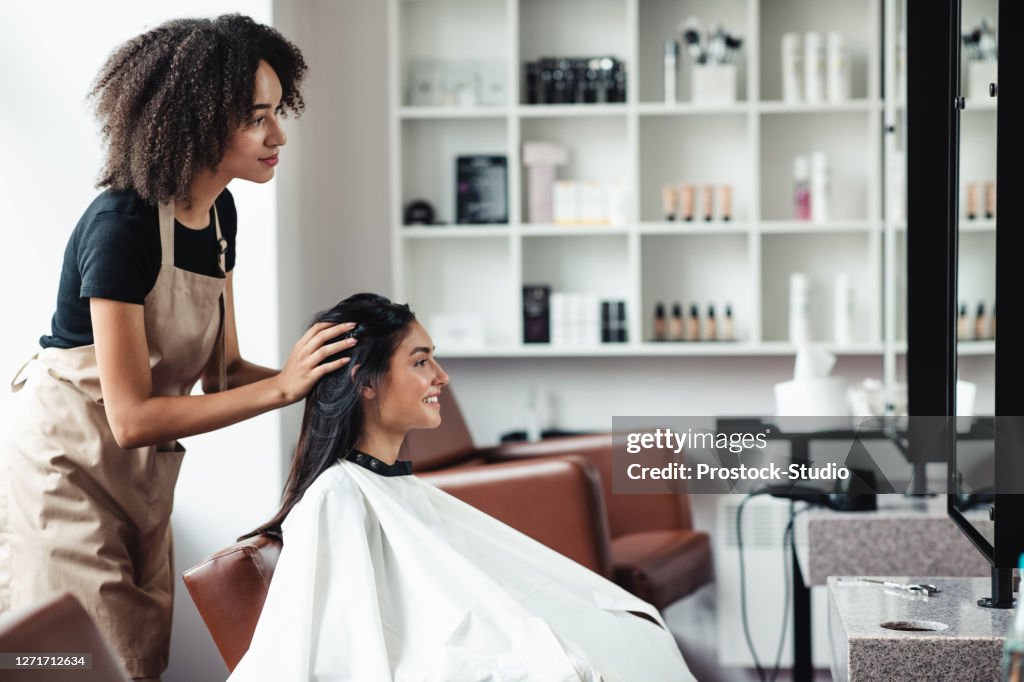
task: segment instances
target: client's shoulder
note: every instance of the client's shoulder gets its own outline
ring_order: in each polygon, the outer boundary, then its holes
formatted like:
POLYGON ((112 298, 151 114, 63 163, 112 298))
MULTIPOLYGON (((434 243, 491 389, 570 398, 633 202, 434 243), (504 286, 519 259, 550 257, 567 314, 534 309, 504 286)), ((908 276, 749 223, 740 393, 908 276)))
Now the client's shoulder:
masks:
POLYGON ((340 513, 355 513, 361 516, 364 512, 364 506, 360 489, 339 463, 322 472, 309 486, 286 520, 295 520, 306 517, 318 516, 326 512, 332 515, 340 513))

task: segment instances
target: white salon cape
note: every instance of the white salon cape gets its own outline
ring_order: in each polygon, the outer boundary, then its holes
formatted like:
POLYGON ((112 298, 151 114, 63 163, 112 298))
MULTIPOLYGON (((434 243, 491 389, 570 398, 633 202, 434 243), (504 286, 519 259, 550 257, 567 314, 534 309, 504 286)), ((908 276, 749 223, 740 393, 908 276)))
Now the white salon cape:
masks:
POLYGON ((355 682, 612 681, 667 682, 694 680, 657 609, 595 573, 414 476, 376 474, 363 464, 343 460, 316 479, 283 525, 284 546, 250 647, 230 677, 231 682, 351 681, 355 682), (629 611, 646 613, 654 623, 629 611))

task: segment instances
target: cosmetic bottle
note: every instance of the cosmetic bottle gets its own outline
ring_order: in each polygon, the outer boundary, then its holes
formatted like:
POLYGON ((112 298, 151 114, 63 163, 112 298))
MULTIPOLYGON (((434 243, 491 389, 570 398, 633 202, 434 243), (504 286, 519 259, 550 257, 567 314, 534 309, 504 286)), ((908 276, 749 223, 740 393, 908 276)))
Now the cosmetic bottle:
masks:
POLYGON ((674 186, 667 185, 662 188, 662 205, 663 213, 666 221, 674 221, 676 217, 677 203, 677 196, 678 192, 674 186))
POLYGON ((728 184, 720 186, 720 219, 727 222, 731 220, 732 212, 732 186, 728 184))
POLYGON ((966 217, 971 220, 975 219, 977 217, 978 207, 978 186, 976 182, 967 182, 967 200, 966 217))
POLYGON ((700 341, 700 328, 699 312, 697 304, 691 304, 689 317, 687 321, 687 330, 686 339, 690 341, 700 341))
POLYGON ((673 341, 681 341, 684 339, 683 330, 683 319, 681 303, 675 302, 672 307, 672 314, 669 325, 669 339, 673 341))
POLYGON ((713 185, 704 185, 702 188, 702 193, 701 200, 704 218, 705 221, 709 222, 713 220, 714 210, 714 189, 713 185))
POLYGON ((804 58, 803 62, 804 82, 804 100, 808 103, 821 103, 824 99, 823 64, 823 53, 820 34, 816 32, 807 32, 804 37, 804 58))
POLYGON ((833 314, 834 318, 833 330, 834 342, 838 345, 846 345, 850 343, 850 335, 852 326, 853 310, 853 294, 848 276, 844 273, 839 273, 835 276, 833 314))
POLYGON ((794 217, 799 220, 810 220, 811 216, 810 171, 808 157, 800 155, 794 158, 794 217))
POLYGON ((679 215, 681 220, 689 222, 693 220, 694 215, 695 193, 695 187, 689 183, 684 183, 679 186, 679 215))
POLYGON ((992 220, 995 216, 996 204, 996 181, 988 181, 985 185, 985 217, 992 220))
POLYGON ((666 321, 664 303, 658 302, 655 307, 654 328, 654 341, 666 341, 666 321))
POLYGON ((626 343, 628 339, 626 309, 626 305, 625 301, 618 301, 616 305, 617 334, 616 337, 618 343, 626 343))
POLYGON ((677 70, 678 44, 674 39, 665 40, 664 47, 664 100, 666 104, 674 104, 676 100, 676 92, 677 86, 676 82, 677 70))
POLYGON ((812 221, 818 224, 822 224, 828 221, 829 217, 828 208, 829 178, 827 159, 824 152, 817 151, 811 154, 810 208, 812 221))
POLYGON ((605 300, 601 302, 601 339, 602 343, 608 343, 614 341, 614 327, 612 317, 611 301, 605 300))
POLYGON ((722 327, 722 340, 727 341, 735 341, 735 331, 732 308, 730 303, 725 305, 724 317, 722 327))
POLYGON ((827 72, 827 87, 828 101, 834 103, 847 101, 850 97, 851 92, 850 65, 849 57, 842 43, 842 35, 838 32, 832 31, 827 34, 827 54, 826 58, 827 72))
POLYGON ((801 72, 802 66, 801 43, 799 33, 787 33, 782 36, 781 42, 782 74, 782 98, 784 102, 791 104, 801 102, 803 98, 801 72))
POLYGON ((987 323, 983 301, 978 303, 975 321, 974 337, 977 341, 985 338, 987 323))
POLYGON ((968 340, 970 338, 968 334, 968 324, 967 305, 964 303, 960 303, 959 312, 957 323, 957 340, 960 341, 968 340))
POLYGON ((810 297, 809 292, 809 283, 807 275, 802 273, 790 273, 789 329, 789 342, 797 346, 807 343, 810 339, 809 326, 810 297))
POLYGON ((707 316, 705 321, 704 340, 709 341, 713 341, 717 340, 718 333, 714 305, 709 303, 707 310, 707 316))

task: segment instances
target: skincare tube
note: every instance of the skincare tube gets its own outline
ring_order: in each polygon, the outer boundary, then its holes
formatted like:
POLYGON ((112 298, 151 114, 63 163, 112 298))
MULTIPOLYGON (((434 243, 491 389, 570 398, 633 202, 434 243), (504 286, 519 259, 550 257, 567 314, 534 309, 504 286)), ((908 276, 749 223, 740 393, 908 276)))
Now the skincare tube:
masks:
POLYGON ((811 184, 810 193, 811 215, 813 222, 820 224, 827 222, 829 218, 828 204, 829 184, 827 159, 824 152, 814 152, 811 156, 811 184))
POLYGON ((704 216, 704 220, 709 222, 713 220, 714 210, 714 185, 704 185, 702 188, 701 202, 704 216))
POLYGON ((987 219, 991 219, 995 217, 996 205, 996 181, 988 181, 985 185, 985 216, 987 219))
POLYGON ((782 36, 781 42, 782 74, 782 100, 787 103, 798 103, 803 100, 801 74, 802 66, 801 43, 799 33, 787 33, 782 36))
POLYGON ((720 187, 720 209, 719 215, 722 221, 730 221, 732 216, 732 186, 729 184, 725 184, 720 187))
POLYGON ((842 36, 839 32, 833 31, 827 34, 827 55, 826 59, 827 71, 827 85, 828 101, 833 103, 844 102, 850 98, 850 60, 842 42, 842 36))
POLYGON ((816 32, 807 32, 804 37, 804 100, 809 103, 821 103, 824 99, 823 64, 823 53, 820 34, 816 32))
POLYGON ((662 211, 666 221, 674 221, 676 217, 677 203, 677 189, 671 185, 665 185, 662 190, 662 211))
POLYGON ((850 336, 853 323, 853 293, 848 276, 844 273, 839 273, 835 276, 833 315, 834 319, 833 332, 835 343, 839 345, 848 345, 851 340, 850 336))
POLYGON ((968 182, 967 185, 966 217, 971 220, 975 219, 977 217, 978 209, 978 184, 975 182, 968 182))
POLYGON ((694 217, 695 191, 695 186, 685 183, 679 186, 679 216, 682 221, 692 221, 694 217))
POLYGON ((678 43, 673 39, 664 41, 664 100, 666 104, 674 104, 676 100, 676 94, 677 86, 676 82, 677 72, 678 43))
POLYGON ((789 326, 789 339, 791 343, 798 346, 806 343, 810 340, 809 325, 809 310, 810 306, 809 295, 809 283, 807 275, 802 273, 791 273, 790 278, 789 326))

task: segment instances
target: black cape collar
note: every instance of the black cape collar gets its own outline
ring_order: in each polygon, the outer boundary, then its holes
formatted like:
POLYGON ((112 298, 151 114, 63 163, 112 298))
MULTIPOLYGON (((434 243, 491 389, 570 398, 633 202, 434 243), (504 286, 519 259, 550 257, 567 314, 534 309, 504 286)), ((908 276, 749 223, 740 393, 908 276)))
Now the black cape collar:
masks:
POLYGON ((347 455, 346 459, 350 460, 372 472, 382 476, 400 476, 412 474, 412 463, 407 460, 397 460, 392 464, 388 464, 376 458, 369 454, 357 450, 353 450, 347 455))

